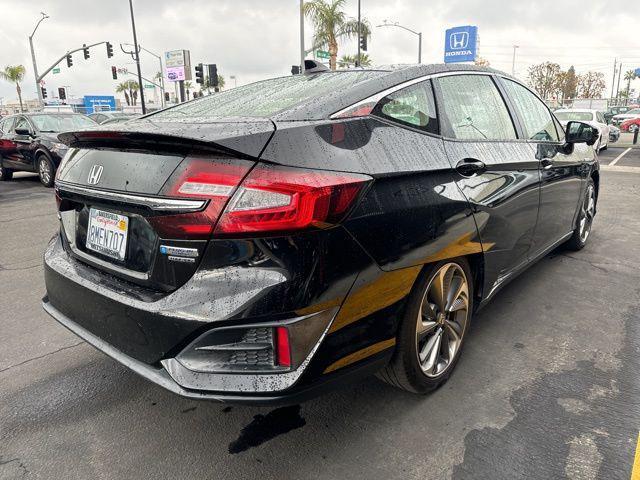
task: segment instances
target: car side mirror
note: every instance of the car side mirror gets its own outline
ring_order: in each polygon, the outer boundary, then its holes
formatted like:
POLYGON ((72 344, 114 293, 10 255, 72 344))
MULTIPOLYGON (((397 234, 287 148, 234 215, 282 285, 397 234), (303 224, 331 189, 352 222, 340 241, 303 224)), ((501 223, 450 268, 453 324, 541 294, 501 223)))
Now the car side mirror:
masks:
POLYGON ((16 135, 27 136, 31 136, 32 134, 32 132, 27 128, 16 128, 15 131, 16 135))
POLYGON ((566 132, 566 143, 568 144, 585 143, 590 146, 594 145, 598 139, 599 135, 599 131, 594 127, 586 123, 575 121, 571 121, 567 123, 566 132))

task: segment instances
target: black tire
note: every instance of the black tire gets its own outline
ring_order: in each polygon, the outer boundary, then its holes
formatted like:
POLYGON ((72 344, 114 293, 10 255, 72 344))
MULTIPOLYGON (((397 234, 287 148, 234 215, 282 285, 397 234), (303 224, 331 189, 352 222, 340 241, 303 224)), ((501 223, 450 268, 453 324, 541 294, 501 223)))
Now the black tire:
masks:
POLYGON ((40 180, 42 185, 49 188, 53 186, 55 179, 55 169, 51 161, 46 155, 41 153, 38 156, 36 160, 36 165, 40 180))
POLYGON ((474 293, 473 288, 473 276, 468 262, 464 257, 435 263, 426 267, 416 282, 408 300, 408 304, 397 333, 396 346, 393 356, 389 364, 378 373, 379 378, 393 386, 413 393, 426 394, 438 388, 447 381, 459 360, 466 335, 469 329, 473 306, 474 293), (422 300, 427 297, 427 290, 437 273, 450 264, 455 264, 464 272, 468 286, 468 303, 465 322, 462 332, 460 343, 453 359, 449 361, 448 366, 436 376, 429 376, 423 371, 418 356, 418 343, 417 339, 418 317, 421 313, 422 300))
POLYGON ((577 251, 584 248, 590 235, 593 219, 595 215, 597 199, 594 182, 592 178, 589 178, 585 189, 585 193, 581 202, 576 227, 573 232, 572 237, 567 241, 565 245, 567 249, 577 251), (592 197, 593 204, 591 209, 589 202, 589 197, 592 197), (586 222, 584 228, 582 223, 583 219, 586 222))
POLYGON ((12 179, 13 177, 13 170, 6 168, 2 166, 1 161, 0 164, 0 181, 8 181, 12 179))

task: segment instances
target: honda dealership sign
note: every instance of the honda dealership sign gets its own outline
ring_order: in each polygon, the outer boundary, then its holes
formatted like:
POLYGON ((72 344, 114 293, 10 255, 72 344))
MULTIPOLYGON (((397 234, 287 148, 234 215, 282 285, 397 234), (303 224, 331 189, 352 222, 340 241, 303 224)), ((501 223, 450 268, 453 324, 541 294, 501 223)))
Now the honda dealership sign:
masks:
POLYGON ((478 30, 476 26, 460 26, 446 30, 445 37, 444 63, 472 62, 476 60, 478 43, 477 40, 478 30))

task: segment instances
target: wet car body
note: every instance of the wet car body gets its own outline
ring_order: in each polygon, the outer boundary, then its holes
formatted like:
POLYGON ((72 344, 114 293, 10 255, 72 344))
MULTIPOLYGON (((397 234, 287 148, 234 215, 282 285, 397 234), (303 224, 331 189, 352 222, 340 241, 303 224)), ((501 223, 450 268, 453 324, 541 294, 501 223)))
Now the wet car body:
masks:
MULTIPOLYGON (((563 140, 527 139, 521 118, 502 82, 514 80, 487 68, 434 66, 409 67, 375 73, 347 89, 303 102, 264 118, 185 118, 171 109, 117 126, 64 134, 60 138, 72 148, 56 181, 62 229, 45 251, 46 311, 79 336, 143 376, 176 393, 194 398, 253 403, 286 403, 301 400, 341 381, 377 371, 390 360, 410 293, 425 266, 446 259, 465 257, 472 267, 476 305, 481 308, 502 287, 534 261, 570 237, 576 223, 578 207, 589 177, 598 182, 598 163, 590 146, 577 144, 568 149, 563 140), (220 228, 231 204, 220 207, 207 234, 190 238, 176 236, 172 221, 188 216, 199 197, 177 198, 170 187, 185 175, 192 163, 202 161, 240 170, 244 183, 255 174, 312 172, 359 184, 357 192, 339 220, 303 230, 225 234, 220 228), (516 138, 507 141, 454 139, 452 124, 441 114, 432 132, 396 122, 376 110, 395 92, 416 85, 426 85, 439 106, 444 94, 438 79, 454 75, 483 76, 500 92, 510 113, 516 138), (90 209, 103 209, 129 217, 129 242, 125 261, 114 261, 85 248, 90 209), (288 359, 283 365, 280 360, 280 328, 288 329, 288 359), (104 168, 98 189, 88 184, 96 165, 104 168), (468 159, 481 161, 481 168, 470 170, 468 159), (208 353, 222 359, 212 367, 208 353), (361 106, 376 104, 362 113, 361 106)), ((309 79, 344 73, 316 73, 309 79)), ((562 130, 556 119, 550 128, 562 130)))

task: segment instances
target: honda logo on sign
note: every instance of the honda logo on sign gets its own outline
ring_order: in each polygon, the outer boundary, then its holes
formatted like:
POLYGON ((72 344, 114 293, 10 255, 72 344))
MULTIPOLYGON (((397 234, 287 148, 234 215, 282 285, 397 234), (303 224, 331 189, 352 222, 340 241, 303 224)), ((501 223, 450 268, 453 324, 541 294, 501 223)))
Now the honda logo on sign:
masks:
POLYGON ((91 185, 95 185, 99 183, 103 169, 103 166, 99 165, 94 165, 91 169, 88 176, 87 182, 91 185))
POLYGON ((476 26, 458 26, 446 30, 445 34, 444 51, 444 59, 445 63, 474 62, 477 56, 478 44, 478 30, 476 26))
POLYGON ((455 32, 450 35, 450 46, 451 50, 459 50, 464 49, 468 47, 469 37, 469 33, 464 31, 460 32, 455 32))

